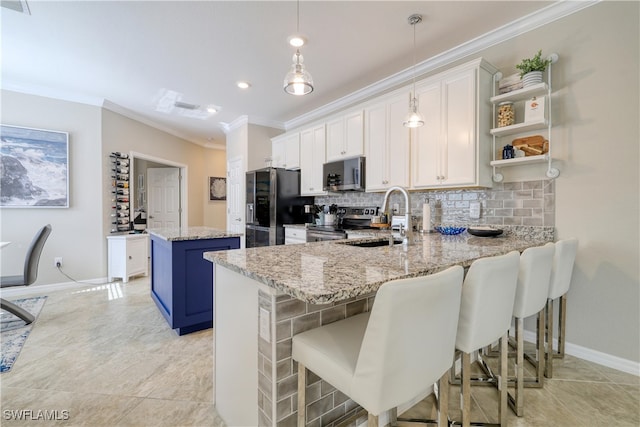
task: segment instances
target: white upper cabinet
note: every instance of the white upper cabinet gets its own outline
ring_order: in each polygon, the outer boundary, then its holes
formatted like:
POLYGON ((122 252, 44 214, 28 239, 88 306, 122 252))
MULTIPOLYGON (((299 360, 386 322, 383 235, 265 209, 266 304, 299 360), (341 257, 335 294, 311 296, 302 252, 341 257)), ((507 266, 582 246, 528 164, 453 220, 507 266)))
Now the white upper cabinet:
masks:
POLYGON ((492 77, 495 69, 481 60, 477 60, 420 82, 416 90, 420 110, 425 118, 425 126, 413 129, 411 149, 411 189, 480 186, 491 187, 491 170, 487 161, 491 155, 491 140, 489 131, 491 109, 484 101, 490 92, 492 77))
POLYGON ((326 162, 360 156, 364 155, 363 120, 363 110, 358 110, 340 116, 327 122, 326 127, 326 162))
POLYGON ((301 196, 307 196, 324 195, 327 193, 323 189, 324 178, 323 175, 323 165, 326 159, 325 150, 326 145, 325 132, 325 124, 320 124, 304 130, 300 131, 300 155, 301 177, 301 196))
POLYGON ((296 132, 294 133, 288 133, 272 138, 272 167, 291 169, 300 169, 300 134, 296 132))
POLYGON ((403 121, 409 110, 409 93, 403 91, 365 108, 365 145, 366 167, 366 191, 383 191, 393 186, 409 187, 409 166, 410 144, 409 129, 403 126, 403 121))

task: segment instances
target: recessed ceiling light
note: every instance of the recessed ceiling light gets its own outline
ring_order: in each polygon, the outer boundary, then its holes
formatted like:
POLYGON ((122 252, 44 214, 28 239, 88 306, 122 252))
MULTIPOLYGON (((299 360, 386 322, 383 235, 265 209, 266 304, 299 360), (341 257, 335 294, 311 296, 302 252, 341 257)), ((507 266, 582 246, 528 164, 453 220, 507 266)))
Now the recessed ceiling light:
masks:
POLYGON ((207 112, 213 114, 217 112, 218 110, 219 109, 215 106, 209 105, 211 106, 207 106, 206 109, 207 112))
POLYGON ((251 86, 250 83, 249 83, 245 81, 238 81, 237 83, 237 87, 243 89, 247 89, 251 86))
POLYGON ((305 37, 299 34, 295 34, 288 37, 288 43, 292 46, 297 48, 303 46, 306 42, 307 41, 305 37))

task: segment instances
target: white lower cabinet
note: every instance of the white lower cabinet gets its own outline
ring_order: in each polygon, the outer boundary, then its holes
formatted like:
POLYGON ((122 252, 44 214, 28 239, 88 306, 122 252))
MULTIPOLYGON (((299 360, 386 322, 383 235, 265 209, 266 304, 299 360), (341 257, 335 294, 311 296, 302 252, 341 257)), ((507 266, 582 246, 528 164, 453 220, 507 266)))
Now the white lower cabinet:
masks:
POLYGON ((408 112, 409 106, 409 92, 402 92, 365 108, 365 138, 366 172, 366 191, 384 191, 390 187, 395 186, 409 187, 410 182, 409 168, 410 144, 410 137, 409 128, 403 127, 403 121, 408 112))
POLYGON ((487 187, 492 186, 490 166, 487 160, 491 158, 491 140, 488 132, 491 121, 491 108, 483 103, 491 90, 495 69, 480 59, 422 81, 416 88, 420 111, 425 119, 425 125, 413 130, 411 149, 411 189, 478 186, 487 187))
POLYGON ((121 235, 107 236, 108 246, 108 280, 112 281, 114 277, 122 278, 123 283, 127 283, 130 277, 138 275, 148 275, 149 269, 148 256, 149 258, 149 242, 148 235, 144 234, 129 234, 121 235))
POLYGON ((285 245, 292 244, 297 244, 306 243, 306 230, 304 229, 293 227, 289 227, 285 226, 285 245))
POLYGON ((300 190, 301 196, 308 196, 323 195, 327 193, 323 189, 324 180, 323 173, 323 167, 326 157, 325 148, 326 144, 325 133, 325 125, 323 124, 300 131, 300 151, 301 183, 300 190))

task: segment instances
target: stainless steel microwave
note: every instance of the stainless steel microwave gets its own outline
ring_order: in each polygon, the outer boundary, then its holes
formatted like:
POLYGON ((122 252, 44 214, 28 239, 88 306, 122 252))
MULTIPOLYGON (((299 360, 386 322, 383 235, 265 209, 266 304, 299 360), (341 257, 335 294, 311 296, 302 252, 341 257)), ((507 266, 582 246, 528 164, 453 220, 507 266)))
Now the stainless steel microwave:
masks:
POLYGON ((332 192, 353 191, 365 191, 365 157, 358 157, 326 163, 323 166, 323 175, 324 179, 323 190, 332 192))

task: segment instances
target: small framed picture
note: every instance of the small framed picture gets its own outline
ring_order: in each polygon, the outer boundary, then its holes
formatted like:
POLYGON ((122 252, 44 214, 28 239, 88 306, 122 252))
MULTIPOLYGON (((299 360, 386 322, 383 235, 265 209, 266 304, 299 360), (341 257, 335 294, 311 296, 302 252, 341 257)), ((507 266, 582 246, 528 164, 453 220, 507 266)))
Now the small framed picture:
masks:
POLYGON ((209 201, 215 201, 226 200, 226 177, 209 177, 209 201))

